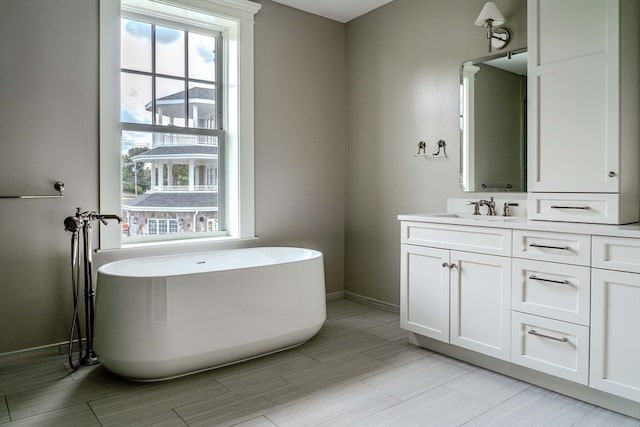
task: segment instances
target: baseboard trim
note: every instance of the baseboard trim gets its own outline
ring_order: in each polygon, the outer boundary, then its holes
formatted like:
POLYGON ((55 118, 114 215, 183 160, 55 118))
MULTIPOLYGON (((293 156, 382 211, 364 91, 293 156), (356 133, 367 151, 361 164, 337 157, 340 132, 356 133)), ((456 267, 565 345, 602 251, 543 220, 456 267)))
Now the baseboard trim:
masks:
POLYGON ((399 306, 394 304, 372 298, 347 291, 344 291, 344 299, 354 302, 369 306, 373 308, 379 309, 396 313, 400 312, 399 306))
POLYGON ((327 302, 331 301, 335 301, 344 299, 344 291, 337 291, 335 292, 327 293, 326 296, 326 300, 327 302))
MULTIPOLYGON (((17 350, 3 353, 0 353, 0 359, 4 358, 19 357, 25 355, 25 353, 30 353, 30 355, 45 354, 54 354, 58 355, 65 354, 68 352, 69 341, 64 341, 62 342, 54 343, 41 346, 34 347, 17 350)), ((74 352, 77 352, 77 347, 78 340, 73 341, 74 352)), ((83 338, 83 343, 87 340, 83 338)))

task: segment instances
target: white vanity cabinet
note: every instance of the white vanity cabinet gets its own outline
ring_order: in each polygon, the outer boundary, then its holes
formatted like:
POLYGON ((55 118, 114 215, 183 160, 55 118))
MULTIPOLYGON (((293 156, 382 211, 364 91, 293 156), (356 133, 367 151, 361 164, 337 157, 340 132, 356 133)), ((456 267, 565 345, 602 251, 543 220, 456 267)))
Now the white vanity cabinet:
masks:
POLYGON ((465 217, 458 214, 400 215, 401 227, 400 323, 402 328, 412 332, 410 342, 595 404, 640 418, 640 225, 567 224, 520 219, 497 221, 495 217, 465 217))
POLYGON ((506 229, 461 226, 452 226, 402 221, 401 268, 401 327, 419 334, 505 360, 510 360, 510 296, 511 264, 510 259, 511 231, 506 229))
POLYGON ((639 120, 640 104, 638 75, 640 4, 637 0, 528 0, 528 189, 528 210, 530 219, 617 224, 638 221, 640 176, 638 165, 640 146, 639 120))
POLYGON ((619 237, 593 236, 592 294, 591 311, 591 357, 590 386, 623 397, 640 402, 640 240, 619 237))

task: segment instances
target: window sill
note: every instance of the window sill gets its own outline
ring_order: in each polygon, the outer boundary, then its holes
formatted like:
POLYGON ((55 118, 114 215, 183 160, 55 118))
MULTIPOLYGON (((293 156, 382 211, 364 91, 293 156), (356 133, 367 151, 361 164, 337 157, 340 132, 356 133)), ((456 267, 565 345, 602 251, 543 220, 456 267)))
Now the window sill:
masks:
POLYGON ((144 257, 172 255, 176 254, 196 252, 201 252, 211 250, 235 249, 248 246, 249 243, 258 240, 258 237, 247 237, 243 238, 231 237, 212 237, 195 239, 140 243, 126 245, 120 248, 106 249, 99 249, 95 251, 96 255, 96 268, 106 263, 122 259, 144 257))

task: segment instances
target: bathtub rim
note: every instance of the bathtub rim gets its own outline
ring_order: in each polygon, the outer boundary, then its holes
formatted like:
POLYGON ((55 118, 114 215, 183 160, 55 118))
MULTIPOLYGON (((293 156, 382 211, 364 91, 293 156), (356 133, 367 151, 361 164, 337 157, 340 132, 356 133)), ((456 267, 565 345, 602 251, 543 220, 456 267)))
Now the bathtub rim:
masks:
POLYGON ((195 274, 202 274, 225 271, 231 271, 249 269, 262 268, 274 265, 282 265, 310 261, 319 258, 324 258, 324 254, 320 251, 316 249, 293 246, 258 246, 254 247, 229 249, 219 249, 160 255, 134 257, 126 258, 109 262, 102 265, 97 269, 97 276, 104 275, 125 278, 151 278, 174 277, 195 274), (249 264, 244 266, 221 269, 214 269, 199 271, 187 271, 165 274, 144 274, 136 275, 114 271, 107 271, 120 264, 124 264, 142 260, 146 261, 151 260, 164 260, 172 258, 209 255, 221 252, 229 253, 236 252, 249 252, 262 250, 266 249, 287 250, 305 251, 310 252, 311 256, 303 258, 288 259, 276 262, 272 262, 264 264, 249 264))

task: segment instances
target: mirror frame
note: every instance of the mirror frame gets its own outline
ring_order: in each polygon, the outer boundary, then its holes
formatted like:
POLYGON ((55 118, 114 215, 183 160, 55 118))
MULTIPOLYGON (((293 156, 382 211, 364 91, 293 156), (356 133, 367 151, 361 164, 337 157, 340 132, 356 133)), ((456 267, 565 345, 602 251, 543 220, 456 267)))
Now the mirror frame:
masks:
POLYGON ((503 187, 487 187, 467 189, 465 176, 469 174, 463 171, 468 170, 466 158, 468 141, 465 140, 465 130, 469 128, 469 115, 464 116, 468 106, 466 99, 466 93, 464 84, 465 76, 465 67, 472 65, 482 64, 492 60, 506 57, 511 58, 511 56, 521 54, 527 52, 527 47, 523 48, 479 58, 464 61, 460 67, 460 104, 459 108, 460 120, 460 154, 459 177, 459 186, 462 191, 467 192, 507 192, 526 193, 527 189, 526 150, 527 129, 526 106, 526 87, 524 92, 525 100, 525 110, 523 116, 523 120, 524 128, 522 132, 524 140, 524 146, 521 152, 519 163, 521 166, 520 174, 522 178, 523 188, 518 188, 514 190, 511 186, 503 187))

